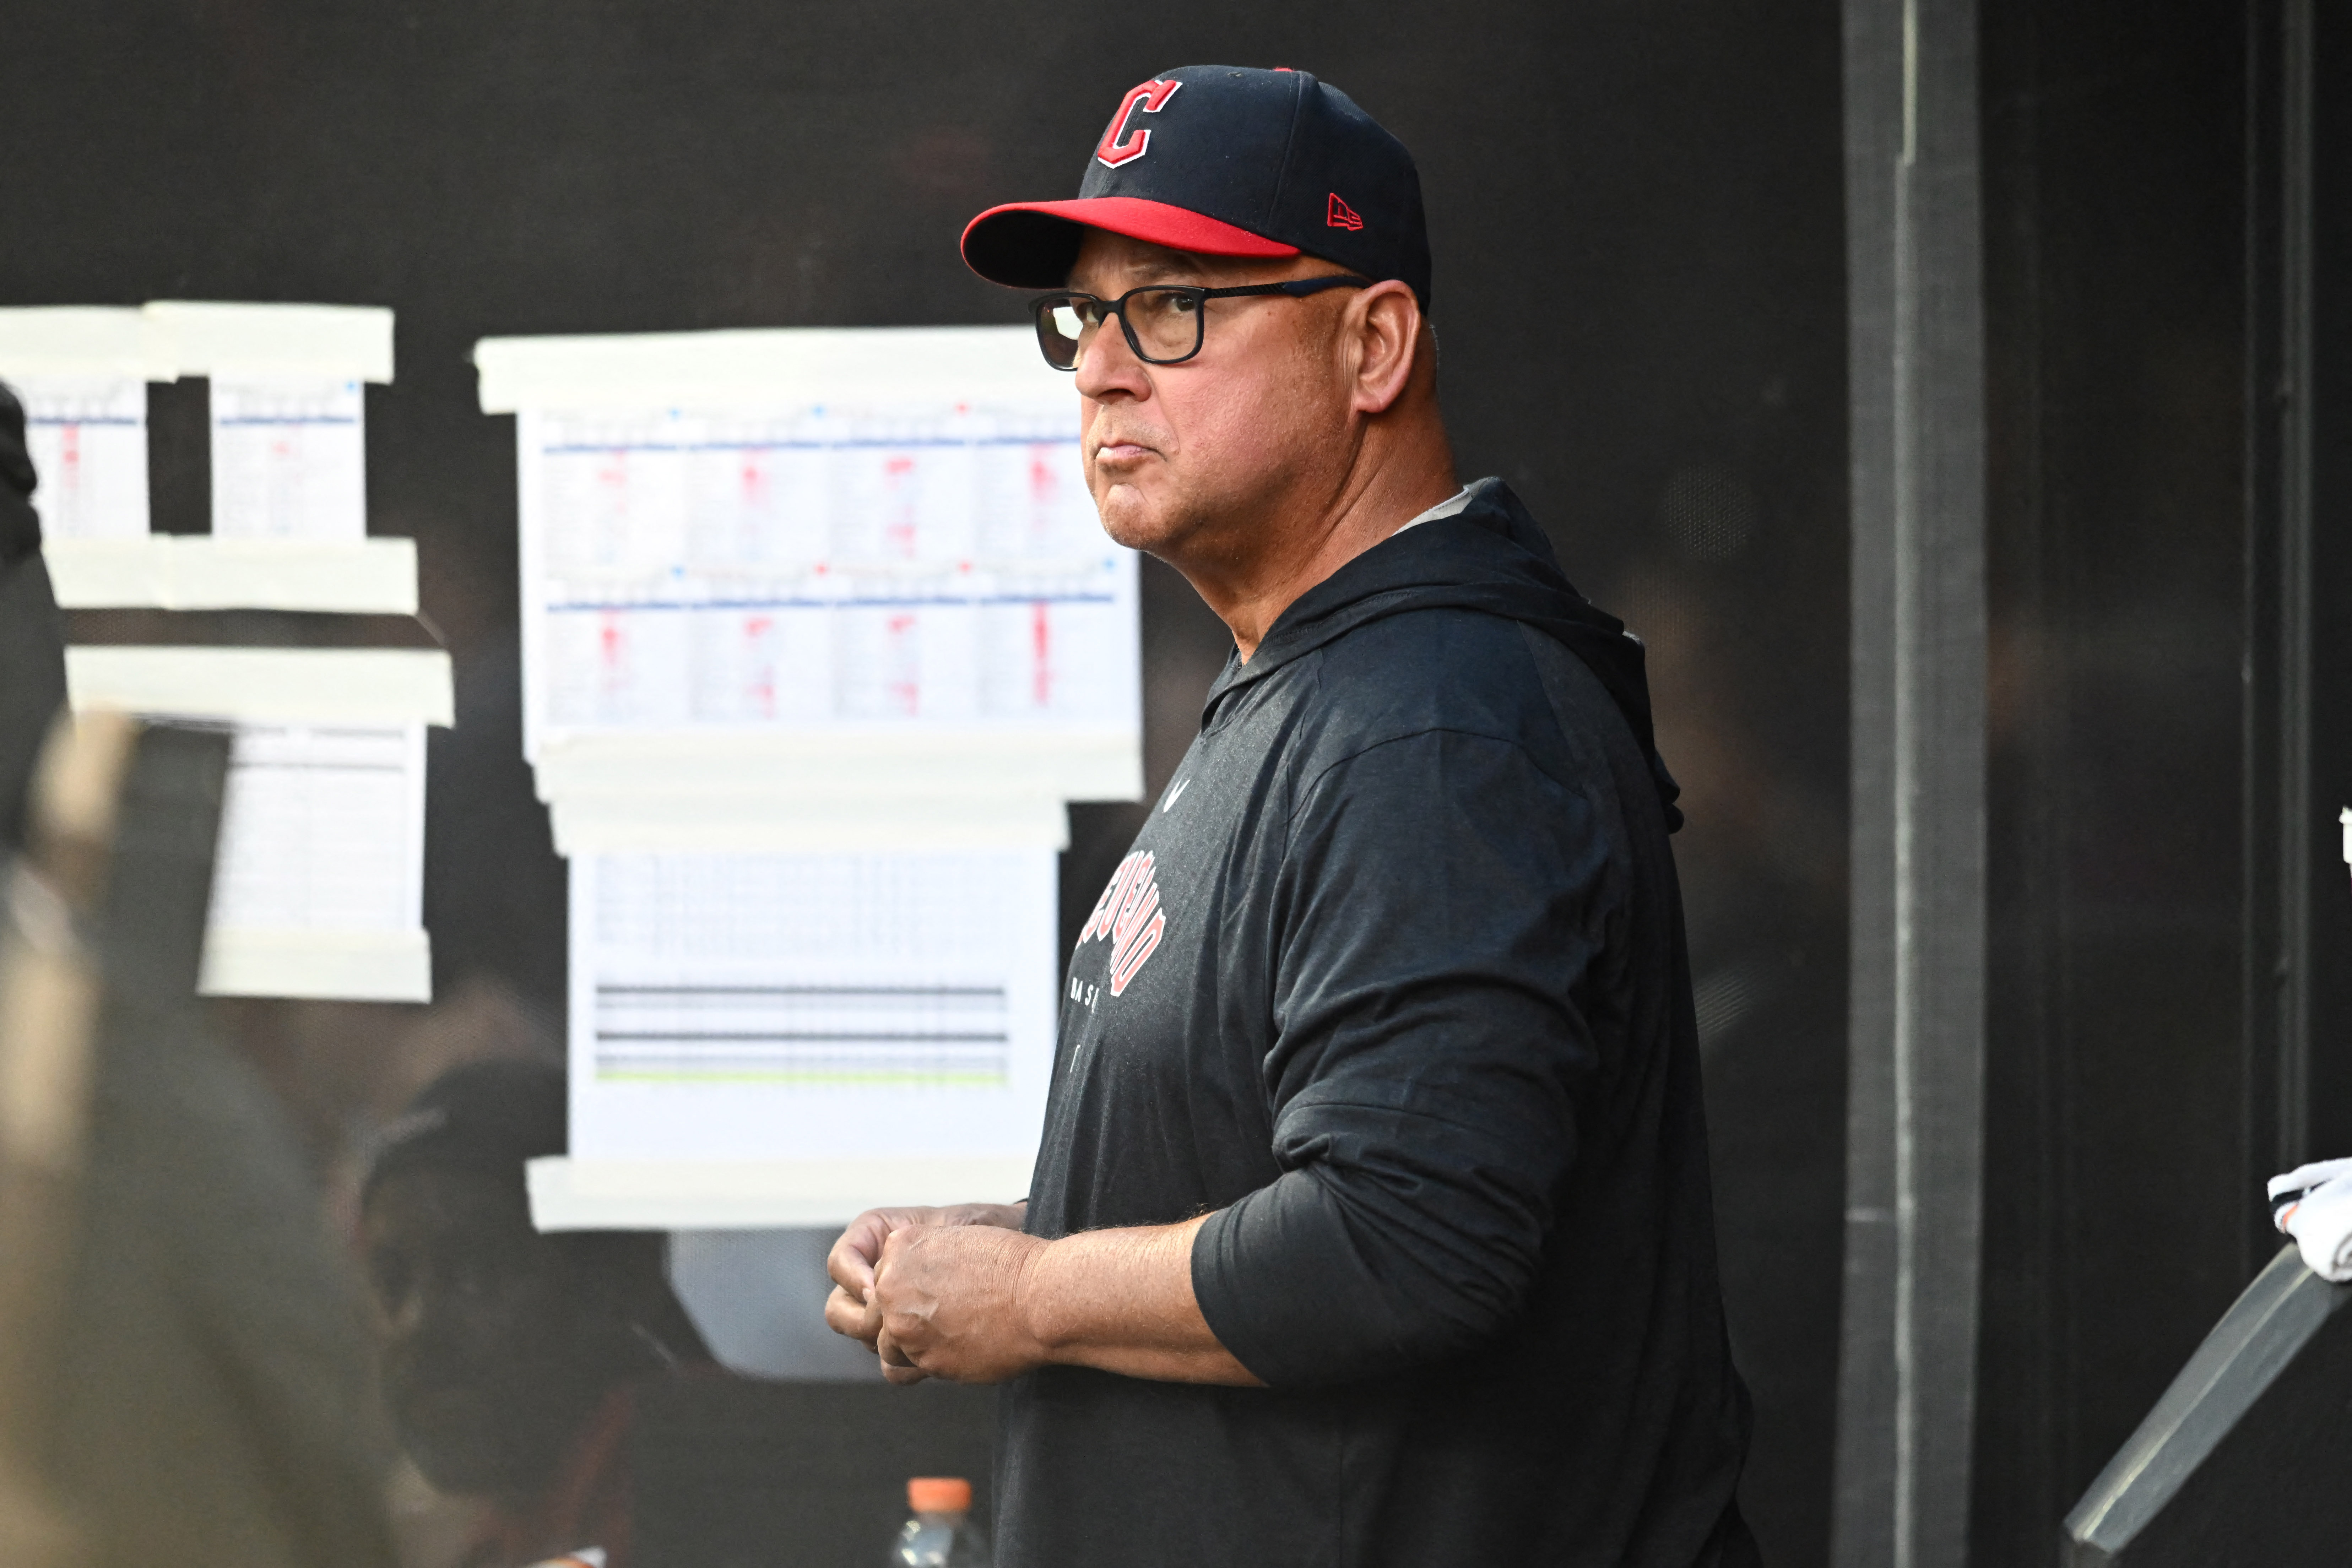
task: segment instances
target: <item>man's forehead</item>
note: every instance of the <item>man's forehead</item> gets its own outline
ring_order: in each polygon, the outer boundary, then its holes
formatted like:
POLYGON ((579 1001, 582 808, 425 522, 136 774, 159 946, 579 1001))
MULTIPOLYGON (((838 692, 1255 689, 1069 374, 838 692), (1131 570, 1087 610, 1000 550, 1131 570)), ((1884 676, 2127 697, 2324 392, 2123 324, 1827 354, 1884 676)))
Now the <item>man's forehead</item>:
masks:
POLYGON ((1072 268, 1070 283, 1077 287, 1081 279, 1099 281, 1111 277, 1134 284, 1172 279, 1222 278, 1265 269, 1265 262, 1253 264, 1242 258, 1206 256, 1180 250, 1103 230, 1088 229, 1072 268))

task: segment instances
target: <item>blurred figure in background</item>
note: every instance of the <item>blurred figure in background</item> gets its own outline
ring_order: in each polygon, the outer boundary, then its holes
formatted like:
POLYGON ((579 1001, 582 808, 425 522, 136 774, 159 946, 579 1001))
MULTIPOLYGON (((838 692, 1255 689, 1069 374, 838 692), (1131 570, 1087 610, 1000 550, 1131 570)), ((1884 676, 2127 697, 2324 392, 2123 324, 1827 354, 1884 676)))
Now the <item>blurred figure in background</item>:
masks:
MULTIPOLYGON (((0 1007, 13 1001, 5 990, 17 982, 18 877, 29 874, 13 861, 27 843, 29 797, 40 746, 64 695, 61 626, 40 552, 40 523, 29 499, 37 480, 26 452, 25 413, 10 386, 0 382, 0 869, 10 893, 0 927, 0 1007)), ((39 1406, 56 1399, 56 1387, 34 1371, 29 1389, 24 1369, 39 1367, 53 1352, 43 1329, 53 1329, 60 1283, 54 1271, 23 1256, 70 1232, 49 1215, 20 1211, 52 1205, 22 1203, 16 1194, 27 1177, 57 1193, 47 1170, 21 1168, 8 1140, 0 1138, 0 1228, 11 1255, 0 1260, 0 1373, 18 1409, 0 1409, 0 1539, 8 1542, 12 1563, 37 1565, 64 1556, 78 1545, 37 1454, 48 1426, 39 1406)), ((13 1055, 23 1044, 0 1033, 0 1055, 13 1055)))
POLYGON ((635 1388, 646 1379, 716 1370, 709 1351, 669 1285, 660 1232, 537 1233, 530 1223, 524 1163, 566 1150, 564 1071, 551 1062, 505 1060, 475 1063, 444 1074, 385 1130, 361 1195, 361 1237, 382 1328, 383 1394, 401 1445, 422 1476, 441 1492, 480 1500, 480 1509, 457 1559, 466 1568, 510 1568, 593 1548, 610 1568, 625 1568, 632 1524, 627 1447, 635 1388))
POLYGON ((26 451, 25 413, 12 388, 0 382, 0 853, 21 847, 26 794, 37 752, 50 722, 66 698, 61 624, 42 555, 39 521, 31 501, 37 481, 26 451))
MULTIPOLYGON (((252 1072, 205 1030, 193 1005, 226 753, 217 736, 130 727, 131 752, 120 774, 71 768, 50 784, 41 862, 7 865, 11 962, 0 977, 13 1072, 35 1060, 89 1075, 79 1091, 12 1077, 11 1228, 0 1267, 13 1314, 14 1342, 44 1373, 5 1410, 14 1456, 30 1456, 72 1542, 50 1559, 92 1568, 168 1563, 179 1568, 389 1568, 393 1557, 380 1498, 383 1469, 356 1282, 317 1221, 316 1195, 278 1107, 252 1072), (41 987, 95 985, 88 1014, 41 987), (42 1135, 30 1137, 26 1101, 47 1104, 42 1135), (36 1145, 72 1156, 46 1167, 36 1145), (16 963, 37 950, 47 966, 16 963)), ((0 386, 0 852, 26 847, 27 784, 65 700, 62 627, 43 561, 22 405, 0 386)), ((0 1555, 31 1563, 40 1544, 0 1531, 0 1555)))

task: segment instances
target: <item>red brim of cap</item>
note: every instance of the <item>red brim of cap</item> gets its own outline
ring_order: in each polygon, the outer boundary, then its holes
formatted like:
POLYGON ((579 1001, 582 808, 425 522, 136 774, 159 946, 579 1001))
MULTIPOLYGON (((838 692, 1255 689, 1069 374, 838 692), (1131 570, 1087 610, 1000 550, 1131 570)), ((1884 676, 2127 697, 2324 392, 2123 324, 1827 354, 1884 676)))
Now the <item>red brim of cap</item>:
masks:
POLYGON ((1138 197, 1105 196, 1001 205, 982 213, 969 224, 961 238, 961 253, 969 267, 984 279, 1010 287, 1044 289, 1065 287, 1087 227, 1096 228, 1176 249, 1204 255, 1278 258, 1299 256, 1298 248, 1184 208, 1138 197))

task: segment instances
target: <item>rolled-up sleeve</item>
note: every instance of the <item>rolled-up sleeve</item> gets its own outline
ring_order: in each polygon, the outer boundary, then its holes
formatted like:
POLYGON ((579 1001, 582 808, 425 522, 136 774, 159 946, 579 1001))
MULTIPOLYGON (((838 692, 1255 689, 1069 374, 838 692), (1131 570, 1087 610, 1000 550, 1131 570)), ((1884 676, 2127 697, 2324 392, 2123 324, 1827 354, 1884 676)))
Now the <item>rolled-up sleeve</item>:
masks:
POLYGON ((1577 1155, 1577 1105, 1598 1065, 1585 1002, 1599 985, 1615 888, 1607 824, 1592 799, 1543 772, 1520 746, 1486 735, 1434 730, 1380 744, 1327 770, 1298 795, 1275 901, 1274 1047, 1265 1063, 1280 1178, 1212 1215, 1196 1237, 1191 1262, 1196 1295, 1209 1327, 1249 1371, 1274 1386, 1328 1384, 1375 1376, 1460 1353, 1499 1332, 1526 1301, 1551 1221, 1552 1198, 1577 1155))

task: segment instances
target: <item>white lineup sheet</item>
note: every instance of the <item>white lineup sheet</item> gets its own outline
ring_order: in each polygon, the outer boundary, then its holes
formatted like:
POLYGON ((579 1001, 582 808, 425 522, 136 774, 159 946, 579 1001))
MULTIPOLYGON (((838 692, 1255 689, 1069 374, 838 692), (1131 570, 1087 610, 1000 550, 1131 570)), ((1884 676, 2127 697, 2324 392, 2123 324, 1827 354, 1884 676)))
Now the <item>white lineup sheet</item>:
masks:
POLYGON ((26 411, 26 446, 39 482, 34 499, 45 536, 62 540, 142 538, 150 529, 145 382, 129 377, 44 376, 10 378, 26 411))
POLYGON ((216 374, 209 385, 214 536, 230 539, 271 539, 358 542, 366 535, 363 400, 362 384, 355 379, 256 378, 216 374))
POLYGON ((424 724, 242 724, 235 729, 207 929, 388 933, 421 929, 425 742, 424 724))
POLYGON ((520 420, 529 730, 533 743, 573 734, 690 728, 1085 727, 1134 730, 1139 720, 1135 558, 1105 538, 1078 468, 1076 410, 1056 402, 809 408, 770 413, 523 414, 520 420))
POLYGON ((571 962, 572 1156, 576 1160, 1033 1157, 1052 1068, 1057 880, 1053 850, 840 854, 656 853, 579 856, 572 860, 571 962))

